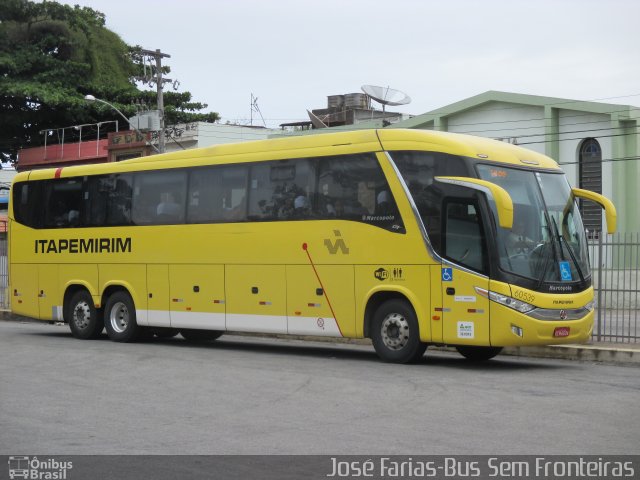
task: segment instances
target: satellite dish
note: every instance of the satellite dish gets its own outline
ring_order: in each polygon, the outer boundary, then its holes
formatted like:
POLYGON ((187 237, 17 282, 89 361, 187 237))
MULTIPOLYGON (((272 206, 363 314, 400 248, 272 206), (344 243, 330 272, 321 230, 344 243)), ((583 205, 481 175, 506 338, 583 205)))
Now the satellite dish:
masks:
POLYGON ((386 105, 394 106, 407 104, 411 102, 411 98, 403 92, 389 87, 385 87, 370 85, 363 85, 361 88, 363 92, 376 101, 382 104, 384 113, 386 105))

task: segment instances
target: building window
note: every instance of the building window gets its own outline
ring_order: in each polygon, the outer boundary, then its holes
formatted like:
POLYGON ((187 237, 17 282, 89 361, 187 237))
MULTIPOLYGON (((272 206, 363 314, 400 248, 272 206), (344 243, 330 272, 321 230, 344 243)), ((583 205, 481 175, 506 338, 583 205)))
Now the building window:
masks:
MULTIPOLYGON (((597 140, 592 138, 584 140, 580 147, 579 156, 579 186, 584 189, 593 191, 597 193, 602 193, 602 150, 597 140)), ((602 230, 602 214, 600 206, 593 203, 580 200, 580 209, 585 227, 590 234, 594 234, 602 230)))

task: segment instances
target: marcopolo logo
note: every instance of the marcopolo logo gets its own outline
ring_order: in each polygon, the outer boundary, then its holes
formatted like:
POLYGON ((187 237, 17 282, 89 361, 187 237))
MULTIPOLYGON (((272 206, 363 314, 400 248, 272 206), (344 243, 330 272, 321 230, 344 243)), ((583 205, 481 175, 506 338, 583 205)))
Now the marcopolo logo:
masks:
POLYGON ((69 461, 61 461, 51 458, 39 459, 35 455, 33 458, 26 456, 10 456, 8 461, 9 475, 9 479, 14 479, 51 480, 67 480, 67 472, 73 468, 73 462, 69 461))

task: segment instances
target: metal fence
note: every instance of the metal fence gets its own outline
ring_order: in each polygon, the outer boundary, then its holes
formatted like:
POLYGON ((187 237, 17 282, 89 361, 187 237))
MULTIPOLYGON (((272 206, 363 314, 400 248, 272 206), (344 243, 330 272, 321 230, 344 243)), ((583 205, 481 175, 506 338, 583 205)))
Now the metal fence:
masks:
MULTIPOLYGON (((640 343, 640 233, 626 234, 604 235, 589 240, 589 251, 596 302, 596 313, 593 337, 595 341, 630 343, 640 343)), ((10 304, 6 233, 0 236, 0 309, 10 309, 10 304)))
POLYGON ((612 235, 601 234, 599 237, 590 239, 589 248, 596 302, 596 320, 594 328, 593 339, 597 341, 602 341, 628 343, 638 343, 640 339, 640 330, 639 326, 640 314, 640 233, 621 233, 612 235))

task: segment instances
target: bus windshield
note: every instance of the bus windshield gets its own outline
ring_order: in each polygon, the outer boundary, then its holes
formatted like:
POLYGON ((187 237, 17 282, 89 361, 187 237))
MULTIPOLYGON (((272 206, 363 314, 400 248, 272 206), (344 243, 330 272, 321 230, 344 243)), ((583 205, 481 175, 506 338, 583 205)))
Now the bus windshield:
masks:
POLYGON ((537 281, 541 284, 545 282, 568 282, 583 281, 590 276, 585 230, 569 185, 563 173, 538 172, 478 164, 477 169, 481 179, 490 181, 504 188, 512 198, 514 206, 513 228, 509 230, 497 227, 497 242, 499 263, 502 270, 537 281))

